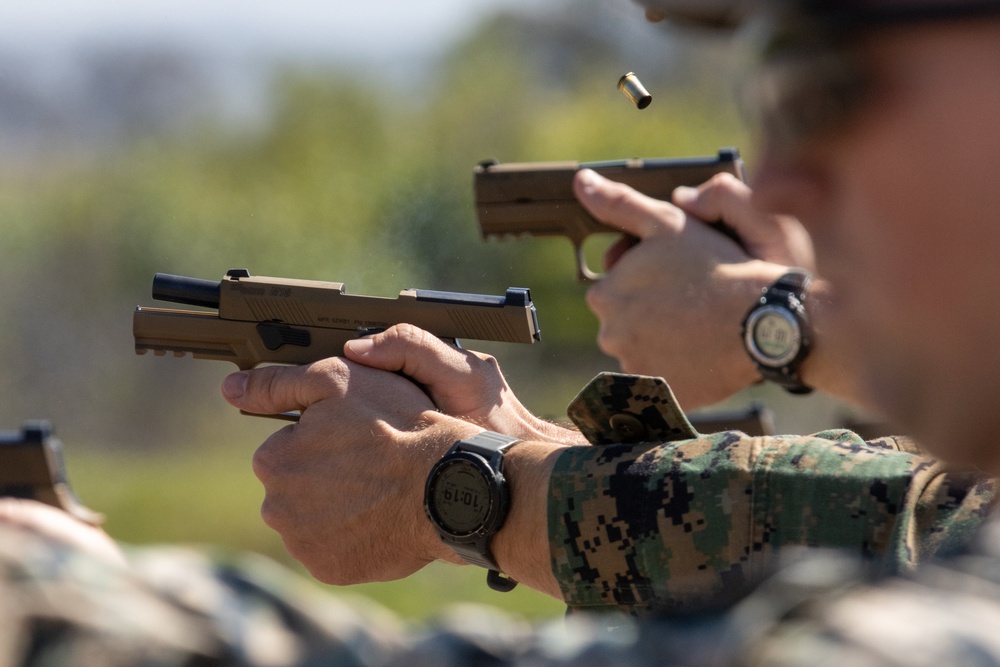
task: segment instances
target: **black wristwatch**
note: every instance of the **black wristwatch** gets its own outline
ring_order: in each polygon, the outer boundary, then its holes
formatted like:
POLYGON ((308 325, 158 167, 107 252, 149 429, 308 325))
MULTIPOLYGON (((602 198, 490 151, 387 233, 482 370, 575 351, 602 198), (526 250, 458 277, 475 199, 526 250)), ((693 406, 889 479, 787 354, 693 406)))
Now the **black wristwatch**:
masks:
POLYGON ((741 335, 746 351, 764 378, 778 384, 791 393, 798 394, 810 393, 813 389, 803 383, 799 375, 799 368, 811 350, 813 342, 813 333, 805 307, 805 294, 812 277, 810 273, 801 269, 792 269, 770 286, 762 291, 762 296, 751 308, 744 319, 741 328, 741 335))
POLYGON ((515 580, 502 574, 490 550, 491 539, 503 524, 508 512, 509 498, 507 483, 502 471, 504 452, 521 440, 493 432, 486 431, 470 438, 457 441, 429 473, 425 489, 424 507, 441 540, 455 550, 465 561, 488 569, 487 582, 492 589, 503 592, 511 591, 517 584, 515 580))

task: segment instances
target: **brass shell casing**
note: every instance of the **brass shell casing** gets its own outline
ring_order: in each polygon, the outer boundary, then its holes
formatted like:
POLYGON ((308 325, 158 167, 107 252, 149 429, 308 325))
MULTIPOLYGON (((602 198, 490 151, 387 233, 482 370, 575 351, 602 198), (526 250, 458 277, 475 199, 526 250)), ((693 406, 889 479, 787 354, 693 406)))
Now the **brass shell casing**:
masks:
POLYGON ((652 97, 633 71, 621 76, 616 87, 639 109, 644 109, 651 103, 652 97))

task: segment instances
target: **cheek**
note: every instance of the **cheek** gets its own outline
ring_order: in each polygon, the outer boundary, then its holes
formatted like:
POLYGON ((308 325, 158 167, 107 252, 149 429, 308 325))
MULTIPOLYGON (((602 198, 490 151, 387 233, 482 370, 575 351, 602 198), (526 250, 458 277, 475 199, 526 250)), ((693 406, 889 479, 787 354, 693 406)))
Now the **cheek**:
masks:
POLYGON ((1000 338, 1000 308, 995 307, 995 291, 1000 282, 1000 263, 993 259, 1000 244, 1000 187, 984 188, 981 174, 958 170, 950 174, 932 173, 927 163, 882 161, 886 168, 851 177, 844 184, 846 206, 828 241, 837 248, 842 260, 835 265, 836 277, 831 277, 843 302, 843 316, 836 326, 854 351, 876 404, 905 427, 929 435, 933 430, 927 420, 942 411, 942 394, 955 402, 947 411, 958 414, 962 405, 974 405, 982 395, 995 396, 998 388, 990 370, 1000 367, 996 343, 1000 338))
POLYGON ((914 350, 935 345, 934 341, 919 341, 927 332, 914 323, 929 317, 938 320, 941 313, 933 314, 934 299, 927 296, 941 283, 928 269, 927 254, 933 250, 933 243, 915 228, 916 211, 927 204, 910 197, 897 179, 901 173, 884 174, 876 170, 855 169, 842 171, 848 175, 836 184, 829 223, 819 226, 814 233, 821 273, 835 286, 835 315, 828 324, 829 341, 842 349, 844 357, 852 360, 878 409, 899 417, 899 401, 910 401, 899 388, 910 386, 912 379, 907 372, 913 365, 905 360, 914 350))
POLYGON ((867 141, 854 147, 851 159, 842 164, 839 200, 842 204, 836 242, 851 271, 846 277, 854 296, 863 305, 866 318, 893 323, 892 329, 928 318, 939 322, 941 305, 955 302, 956 285, 969 285, 970 273, 984 269, 970 264, 975 254, 991 243, 981 235, 985 214, 980 204, 983 192, 970 173, 958 166, 943 171, 940 159, 951 165, 969 164, 969 159, 946 154, 957 149, 937 136, 914 131, 917 122, 900 122, 887 131, 867 134, 867 141), (940 160, 929 159, 935 154, 940 160))

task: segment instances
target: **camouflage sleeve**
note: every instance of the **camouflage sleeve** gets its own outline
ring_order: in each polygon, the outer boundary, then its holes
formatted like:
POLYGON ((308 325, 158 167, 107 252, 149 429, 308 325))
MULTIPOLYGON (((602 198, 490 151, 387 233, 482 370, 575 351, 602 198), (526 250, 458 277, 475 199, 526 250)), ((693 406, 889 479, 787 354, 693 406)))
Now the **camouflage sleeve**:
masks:
POLYGON ((668 386, 658 379, 605 374, 594 380, 570 406, 569 414, 596 446, 569 448, 560 456, 550 482, 549 525, 552 568, 571 609, 620 607, 633 613, 702 605, 759 577, 780 548, 793 545, 840 547, 877 561, 885 572, 906 571, 930 555, 951 552, 963 546, 982 521, 996 493, 996 482, 972 474, 949 473, 933 460, 903 451, 909 444, 889 438, 867 444, 849 431, 830 431, 813 436, 749 437, 737 431, 698 436, 683 417, 668 386), (659 443, 642 442, 657 437, 659 443))

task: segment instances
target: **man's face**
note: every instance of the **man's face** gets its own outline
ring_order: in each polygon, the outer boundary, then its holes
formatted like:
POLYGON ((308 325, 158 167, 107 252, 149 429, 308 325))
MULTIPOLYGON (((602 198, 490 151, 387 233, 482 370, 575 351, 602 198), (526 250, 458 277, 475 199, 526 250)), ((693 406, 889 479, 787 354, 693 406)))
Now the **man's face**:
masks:
POLYGON ((935 22, 870 32, 854 50, 870 75, 871 90, 855 115, 820 135, 779 149, 765 141, 754 184, 759 204, 775 211, 797 214, 814 237, 820 274, 833 283, 837 297, 833 328, 821 333, 821 344, 847 344, 860 356, 859 368, 875 402, 889 418, 935 451, 952 460, 970 462, 1000 472, 1000 324, 1000 19, 935 22))

